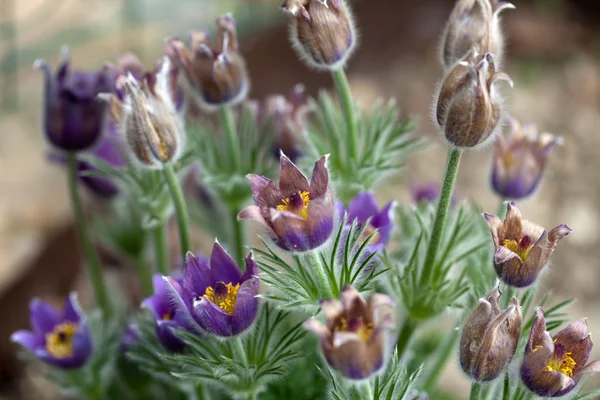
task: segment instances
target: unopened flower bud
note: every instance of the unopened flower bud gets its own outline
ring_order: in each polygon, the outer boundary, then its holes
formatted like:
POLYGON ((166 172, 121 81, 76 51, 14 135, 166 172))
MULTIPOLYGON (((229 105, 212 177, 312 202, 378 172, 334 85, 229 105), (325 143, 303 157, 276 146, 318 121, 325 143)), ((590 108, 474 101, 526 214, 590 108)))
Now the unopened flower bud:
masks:
POLYGON ((217 34, 216 41, 212 43, 207 33, 203 31, 190 32, 188 36, 189 48, 178 38, 171 39, 167 46, 167 53, 174 63, 183 73, 183 78, 184 87, 191 99, 195 100, 198 105, 206 109, 212 109, 218 106, 227 104, 231 105, 239 103, 245 98, 249 90, 249 80, 244 59, 239 52, 235 20, 229 14, 217 18, 217 34))
POLYGON ((159 167, 163 164, 177 159, 183 146, 182 141, 182 123, 176 112, 175 106, 169 86, 170 61, 166 57, 158 74, 148 73, 140 84, 131 73, 127 76, 121 75, 117 80, 117 87, 123 94, 123 104, 117 95, 112 97, 111 108, 113 119, 120 124, 132 152, 138 161, 149 167, 159 167))
POLYGON ((460 363, 463 371, 473 379, 479 381, 490 381, 498 377, 511 361, 516 351, 521 331, 522 318, 518 301, 513 296, 507 309, 503 311, 499 306, 499 299, 501 295, 500 289, 495 287, 487 297, 479 300, 479 304, 466 321, 462 333, 460 344, 460 363))
POLYGON ((502 100, 494 85, 499 81, 506 80, 512 87, 512 82, 509 76, 502 72, 496 71, 493 54, 488 53, 480 58, 474 48, 446 74, 434 104, 434 114, 438 125, 443 132, 446 139, 453 145, 457 147, 474 147, 482 144, 494 135, 499 128, 502 115, 502 100))
POLYGON ((344 64, 353 51, 357 40, 352 17, 349 9, 344 0, 285 0, 282 6, 283 10, 291 15, 290 34, 291 40, 300 58, 310 66, 319 69, 335 69, 344 64))
POLYGON ((501 11, 511 8, 516 8, 511 3, 495 0, 458 0, 447 23, 442 40, 442 62, 446 70, 450 68, 474 47, 482 54, 489 53, 494 53, 498 64, 502 55, 504 38, 499 23, 499 15, 501 11))

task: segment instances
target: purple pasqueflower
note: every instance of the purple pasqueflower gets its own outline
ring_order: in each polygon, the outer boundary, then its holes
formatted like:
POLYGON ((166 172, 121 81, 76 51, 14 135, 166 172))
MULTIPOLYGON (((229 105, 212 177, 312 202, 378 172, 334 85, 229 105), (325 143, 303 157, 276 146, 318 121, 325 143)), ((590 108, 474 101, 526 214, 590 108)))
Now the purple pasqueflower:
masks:
POLYGON ((389 242, 393 228, 392 215, 393 210, 396 205, 395 201, 390 202, 379 211, 375 197, 371 192, 366 191, 358 194, 351 201, 348 207, 347 214, 348 212, 347 224, 352 224, 355 219, 360 230, 368 220, 370 225, 365 228, 361 243, 374 233, 369 244, 365 249, 370 252, 375 252, 384 248, 389 242))
POLYGON ((334 299, 323 300, 320 304, 325 316, 326 325, 314 318, 305 321, 305 327, 319 336, 323 353, 328 364, 347 378, 355 380, 361 380, 366 379, 383 369, 391 353, 395 340, 396 323, 394 314, 395 303, 391 297, 381 294, 372 294, 366 302, 362 296, 356 289, 347 284, 340 294, 341 301, 334 299))
POLYGON ((586 364, 593 348, 591 334, 587 333, 587 320, 583 319, 572 323, 552 337, 546 330, 546 323, 543 311, 538 307, 526 347, 520 372, 522 380, 526 387, 537 395, 544 397, 557 397, 564 396, 575 388, 585 373, 600 372, 600 361, 596 361, 586 364))
MULTIPOLYGON (((146 299, 142 303, 142 307, 149 309, 152 313, 156 320, 156 331, 159 341, 165 349, 171 352, 180 352, 185 349, 186 343, 176 335, 176 330, 184 328, 185 322, 175 304, 172 300, 166 284, 162 275, 158 274, 153 276, 154 295, 146 299)), ((183 279, 179 279, 174 281, 181 285, 183 279)))
POLYGON ((97 100, 97 94, 105 92, 111 92, 113 88, 113 82, 107 70, 96 72, 71 71, 68 51, 65 47, 62 60, 54 74, 51 70, 50 66, 43 60, 36 61, 35 66, 43 71, 45 78, 44 107, 44 130, 50 143, 58 149, 65 151, 76 151, 87 150, 93 147, 102 134, 106 126, 106 104, 97 100))
POLYGON ((506 199, 520 199, 525 198, 533 194, 541 181, 549 157, 562 142, 562 137, 556 137, 548 133, 539 134, 537 129, 534 125, 522 126, 516 119, 511 118, 511 128, 509 136, 499 135, 496 143, 491 178, 492 188, 497 195, 506 199))
POLYGON ((91 336, 86 322, 86 318, 77 301, 75 293, 71 293, 65 302, 63 312, 35 297, 30 303, 30 323, 33 331, 20 330, 12 334, 11 340, 25 347, 39 359, 57 368, 69 369, 81 367, 91 357, 93 346, 91 336))
POLYGON ((245 259, 246 268, 243 274, 236 263, 216 241, 210 255, 210 261, 200 258, 188 252, 182 283, 170 277, 164 277, 167 286, 181 319, 185 321, 186 326, 196 331, 198 326, 204 331, 219 337, 229 337, 238 335, 249 329, 255 321, 258 310, 258 301, 257 296, 259 287, 258 274, 258 269, 251 252, 245 259))
POLYGON ((255 220, 264 226, 275 243, 284 250, 295 252, 301 252, 314 249, 325 243, 333 231, 334 215, 334 203, 333 196, 329 187, 329 177, 326 164, 327 156, 322 157, 315 164, 310 183, 302 173, 291 161, 288 157, 282 154, 280 160, 280 176, 279 187, 272 180, 260 175, 247 175, 251 181, 253 196, 255 204, 247 207, 240 212, 237 219, 255 220))

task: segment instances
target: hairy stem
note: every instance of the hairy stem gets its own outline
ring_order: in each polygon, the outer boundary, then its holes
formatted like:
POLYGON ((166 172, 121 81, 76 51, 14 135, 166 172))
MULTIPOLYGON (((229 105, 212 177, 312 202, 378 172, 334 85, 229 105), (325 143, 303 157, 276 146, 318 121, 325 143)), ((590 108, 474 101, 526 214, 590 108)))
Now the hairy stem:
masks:
POLYGON ((341 66, 340 68, 333 70, 332 73, 336 88, 341 104, 342 109, 345 117, 347 127, 348 135, 349 152, 352 160, 358 161, 359 155, 358 149, 359 145, 357 121, 355 115, 350 86, 344 69, 341 66))
POLYGON ((228 145, 229 155, 229 162, 232 164, 233 168, 236 172, 240 172, 241 158, 239 142, 239 138, 238 138, 233 114, 231 108, 227 106, 221 106, 220 109, 220 114, 225 131, 228 145))
POLYGON ((399 334, 396 346, 397 352, 397 356, 398 360, 401 360, 414 333, 416 328, 416 325, 414 321, 409 318, 411 317, 406 317, 404 321, 403 325, 399 334))
POLYGON ((311 250, 306 253, 304 257, 304 264, 310 264, 311 269, 316 273, 316 277, 319 282, 321 296, 324 298, 333 298, 333 292, 330 281, 324 266, 317 251, 311 250))
POLYGON ((372 400, 373 396, 370 385, 367 381, 366 383, 359 385, 360 390, 358 391, 362 393, 361 400, 372 400))
POLYGON ((170 271, 169 264, 169 256, 167 234, 167 218, 162 218, 160 222, 154 229, 153 234, 154 246, 157 270, 159 273, 165 276, 169 275, 170 271))
POLYGON ((482 386, 480 382, 474 381, 471 386, 470 399, 471 400, 478 400, 480 399, 480 395, 482 388, 482 386))
POLYGON ((164 175, 172 197, 175 207, 179 230, 181 252, 183 262, 185 265, 186 253, 191 250, 190 239, 189 218, 187 208, 182 190, 173 167, 171 164, 164 164, 163 169, 164 175))
MULTIPOLYGON (((244 234, 242 222, 238 221, 237 217, 239 213, 239 206, 237 206, 232 208, 231 213, 231 218, 233 234, 233 242, 235 251, 234 255, 234 259, 239 263, 243 259, 244 255, 244 234)), ((245 270, 245 265, 242 261, 241 268, 245 270)))
POLYGON ((447 216, 460 163, 462 151, 456 147, 449 150, 447 166, 438 204, 433 227, 427 250, 422 278, 423 282, 428 282, 431 278, 436 259, 437 251, 440 245, 447 216))
POLYGON ((78 190, 78 164, 75 153, 72 152, 67 155, 68 163, 68 182, 75 223, 79 242, 88 271, 94 292, 96 304, 102 309, 105 318, 109 318, 112 313, 112 307, 108 297, 106 286, 101 269, 101 264, 95 249, 90 239, 86 224, 83 206, 78 190))
POLYGON ((505 400, 510 400, 510 381, 509 372, 507 371, 505 372, 504 381, 503 395, 502 399, 505 400))

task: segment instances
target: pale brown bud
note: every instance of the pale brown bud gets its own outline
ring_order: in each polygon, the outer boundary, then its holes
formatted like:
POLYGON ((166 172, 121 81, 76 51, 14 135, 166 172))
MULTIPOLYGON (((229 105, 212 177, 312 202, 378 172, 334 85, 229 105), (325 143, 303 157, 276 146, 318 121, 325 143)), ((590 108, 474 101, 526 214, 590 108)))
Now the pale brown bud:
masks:
POLYGON ((357 40, 352 17, 348 7, 344 0, 285 0, 282 6, 283 10, 291 15, 290 34, 291 40, 300 58, 310 66, 319 69, 335 69, 344 65, 354 49, 357 40))
POLYGON ((454 64, 465 56, 472 48, 476 48, 480 54, 493 53, 496 59, 496 63, 500 64, 503 51, 504 40, 502 31, 499 22, 499 15, 504 9, 516 8, 511 3, 495 0, 457 0, 446 26, 441 42, 442 63, 446 69, 452 68, 454 64))
POLYGON ((148 167, 159 167, 164 163, 173 161, 177 159, 183 146, 182 141, 182 135, 183 129, 181 120, 177 115, 174 104, 169 94, 169 82, 170 62, 166 57, 160 70, 155 76, 151 74, 140 84, 131 74, 127 76, 121 75, 117 80, 117 88, 124 91, 124 100, 121 105, 114 96, 111 105, 111 109, 113 116, 120 124, 132 152, 137 160, 148 167))
POLYGON ((502 80, 508 81, 512 87, 512 82, 507 74, 495 70, 494 55, 488 53, 480 58, 474 48, 447 73, 435 99, 434 113, 437 124, 443 132, 446 139, 453 145, 459 147, 474 147, 482 144, 492 137, 499 127, 502 114, 502 100, 495 87, 495 83, 502 80))
POLYGON ((511 361, 516 351, 521 331, 522 318, 518 300, 514 296, 511 300, 509 305, 505 310, 501 310, 499 304, 501 293, 499 289, 495 287, 487 297, 479 300, 479 304, 468 318, 464 325, 460 342, 460 363, 463 371, 473 379, 479 381, 489 381, 498 377, 511 361))

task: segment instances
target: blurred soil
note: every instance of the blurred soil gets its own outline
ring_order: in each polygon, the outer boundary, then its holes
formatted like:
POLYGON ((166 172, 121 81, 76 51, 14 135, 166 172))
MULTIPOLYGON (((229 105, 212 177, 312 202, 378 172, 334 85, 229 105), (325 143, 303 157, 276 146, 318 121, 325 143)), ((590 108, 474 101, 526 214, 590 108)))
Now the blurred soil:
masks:
MULTIPOLYGON (((525 122, 535 122, 543 130, 564 136, 565 144, 556 153, 541 189, 534 198, 520 203, 524 216, 549 228, 566 222, 575 232, 561 243, 543 280, 543 287, 554 292, 555 303, 572 296, 579 301, 569 309, 573 320, 588 316, 591 331, 600 332, 599 293, 600 197, 599 160, 597 153, 600 142, 600 35, 595 27, 600 16, 597 1, 552 2, 556 8, 537 7, 528 1, 516 1, 518 10, 504 13, 507 36, 507 71, 515 82, 515 90, 505 90, 507 104, 513 115, 525 122)), ((3 190, 0 202, 0 309, 4 310, 0 330, 0 379, 14 383, 15 364, 7 362, 15 348, 7 342, 10 332, 27 326, 27 300, 36 295, 48 298, 63 296, 78 280, 75 276, 79 259, 70 226, 64 178, 60 170, 47 164, 45 157, 46 148, 39 134, 40 118, 39 104, 41 83, 39 74, 24 68, 17 74, 22 85, 20 112, 4 116, 0 121, 0 184, 3 190)), ((407 185, 411 180, 439 182, 444 165, 445 150, 429 117, 431 96, 442 71, 437 58, 437 41, 453 2, 446 0, 371 0, 358 3, 355 9, 362 42, 348 69, 355 96, 367 107, 380 97, 395 97, 404 114, 419 117, 418 134, 432 140, 432 145, 424 152, 412 157, 404 174, 378 195, 382 201, 394 198, 408 201, 407 185)), ((301 81, 314 96, 321 87, 330 87, 329 76, 311 72, 298 61, 289 46, 284 26, 266 29, 242 40, 252 78, 253 96, 259 98, 271 93, 285 92, 301 81)), ((495 213, 499 202, 488 189, 491 149, 466 153, 458 180, 458 189, 462 197, 472 198, 486 210, 495 213)), ((73 49, 73 58, 85 66, 98 65, 118 52, 123 44, 116 34, 73 49)), ((149 61, 160 54, 161 38, 167 36, 166 23, 153 30, 145 29, 143 39, 129 38, 131 47, 144 47, 149 61)), ((458 394, 466 392, 467 382, 456 368, 449 368, 442 380, 448 391, 458 394)), ((595 358, 600 358, 599 346, 594 351, 595 358)), ((79 8, 63 7, 63 13, 79 8)))

